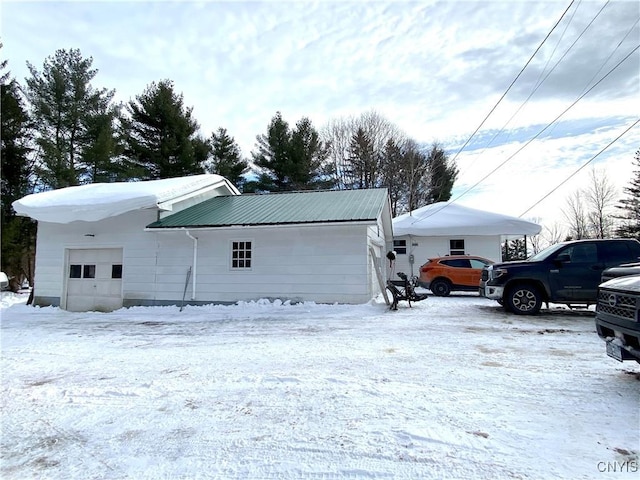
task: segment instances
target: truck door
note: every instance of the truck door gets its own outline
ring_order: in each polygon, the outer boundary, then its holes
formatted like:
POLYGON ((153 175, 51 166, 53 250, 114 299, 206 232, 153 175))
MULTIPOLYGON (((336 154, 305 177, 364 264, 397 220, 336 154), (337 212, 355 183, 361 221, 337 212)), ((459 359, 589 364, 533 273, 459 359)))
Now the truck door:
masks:
POLYGON ((598 263, 598 253, 596 244, 592 242, 572 244, 555 255, 549 277, 553 293, 557 291, 556 300, 583 302, 594 302, 597 297, 597 288, 599 284, 602 271, 602 265, 598 263))

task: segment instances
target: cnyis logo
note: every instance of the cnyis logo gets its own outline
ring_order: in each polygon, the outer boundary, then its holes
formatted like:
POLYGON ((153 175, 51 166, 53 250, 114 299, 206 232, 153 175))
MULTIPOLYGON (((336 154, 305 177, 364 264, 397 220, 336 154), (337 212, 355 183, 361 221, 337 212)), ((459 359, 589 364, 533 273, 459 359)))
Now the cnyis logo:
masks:
POLYGON ((610 473, 614 472, 621 473, 636 473, 640 471, 637 460, 628 460, 626 461, 602 462, 598 462, 597 468, 600 473, 610 473))

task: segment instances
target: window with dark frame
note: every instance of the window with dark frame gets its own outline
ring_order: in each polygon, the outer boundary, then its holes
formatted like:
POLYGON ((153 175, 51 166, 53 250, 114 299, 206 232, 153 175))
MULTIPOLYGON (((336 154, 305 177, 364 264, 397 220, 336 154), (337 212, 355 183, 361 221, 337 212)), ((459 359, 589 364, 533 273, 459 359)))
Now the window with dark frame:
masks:
POLYGON ((112 273, 111 278, 114 279, 121 279, 122 277, 122 265, 120 264, 115 264, 113 265, 112 266, 112 273))
POLYGON ((407 252, 407 245, 406 240, 395 240, 393 241, 394 251, 399 255, 405 255, 407 252))
POLYGON ((83 265, 83 278, 95 278, 96 265, 83 265))
POLYGON ((464 239, 451 239, 449 240, 450 246, 450 255, 465 255, 465 244, 464 239))
POLYGON ((70 278, 82 278, 82 265, 70 265, 69 279, 70 278))
POLYGON ((231 265, 232 269, 251 269, 252 251, 252 241, 232 241, 232 254, 231 265))

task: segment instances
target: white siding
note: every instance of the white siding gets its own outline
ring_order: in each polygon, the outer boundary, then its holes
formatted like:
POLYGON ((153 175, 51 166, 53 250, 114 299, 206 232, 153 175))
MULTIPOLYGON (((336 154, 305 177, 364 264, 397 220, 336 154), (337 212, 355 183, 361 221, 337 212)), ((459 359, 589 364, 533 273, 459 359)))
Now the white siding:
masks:
POLYGON ((419 269, 421 265, 425 263, 428 258, 447 255, 450 253, 449 246, 449 240, 454 239, 464 239, 465 245, 465 254, 480 256, 495 261, 501 261, 501 240, 500 236, 471 236, 431 237, 397 236, 393 240, 406 240, 407 246, 407 255, 397 255, 395 270, 396 272, 400 271, 414 275, 419 275, 419 269), (409 264, 409 255, 414 254, 414 265, 409 264))
MULTIPOLYGON (((186 299, 201 302, 228 302, 256 300, 262 298, 279 298, 283 300, 349 303, 363 303, 371 299, 373 295, 369 278, 369 259, 367 248, 366 226, 325 225, 315 226, 252 228, 201 230, 191 230, 191 234, 198 239, 196 278, 196 296, 192 299, 192 283, 188 285, 186 299), (252 241, 252 269, 240 270, 231 269, 231 241, 252 241)), ((181 300, 184 291, 186 272, 193 262, 193 241, 181 232, 158 232, 157 236, 160 244, 157 283, 159 299, 176 301, 181 300)))
MULTIPOLYGON (((185 283, 188 269, 193 266, 194 242, 184 231, 144 231, 144 227, 157 219, 156 211, 144 210, 125 214, 93 223, 75 222, 68 224, 39 223, 34 291, 36 305, 60 305, 66 294, 65 250, 81 248, 90 249, 121 248, 123 253, 122 295, 124 305, 179 303, 185 294, 186 302, 202 303, 247 301, 263 298, 279 298, 284 300, 349 303, 366 303, 379 291, 368 248, 375 238, 382 234, 383 245, 389 241, 377 226, 339 224, 311 226, 276 226, 265 228, 227 228, 204 230, 192 229, 189 233, 198 238, 197 259, 195 281, 196 291, 193 299, 193 283, 189 282, 185 293, 185 283), (231 244, 235 240, 252 240, 253 259, 252 268, 246 271, 232 270, 230 266, 231 244)), ((385 253, 384 247, 376 246, 383 258, 385 253)))
POLYGON ((144 231, 144 226, 156 220, 156 211, 144 210, 129 213, 96 222, 74 222, 66 224, 39 222, 37 238, 34 293, 36 303, 60 305, 60 299, 64 298, 67 273, 65 263, 65 251, 69 249, 123 248, 123 290, 125 299, 131 294, 130 273, 136 278, 140 278, 141 291, 136 293, 136 298, 153 298, 154 291, 153 280, 155 269, 156 256, 155 240, 153 236, 144 231))

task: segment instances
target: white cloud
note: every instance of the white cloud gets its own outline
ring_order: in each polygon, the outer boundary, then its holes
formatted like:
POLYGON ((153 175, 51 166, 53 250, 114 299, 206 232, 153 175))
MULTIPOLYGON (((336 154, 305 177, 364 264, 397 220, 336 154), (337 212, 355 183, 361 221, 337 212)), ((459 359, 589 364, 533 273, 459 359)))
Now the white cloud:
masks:
MULTIPOLYGON (((376 110, 421 143, 438 141, 447 146, 461 145, 492 109, 567 7, 567 2, 419 1, 374 2, 284 1, 242 2, 7 2, 3 3, 3 56, 20 82, 28 75, 25 60, 38 66, 58 48, 79 48, 84 56, 92 56, 99 71, 95 85, 116 89, 117 100, 130 101, 152 82, 171 78, 207 135, 222 125, 235 137, 247 157, 253 149, 256 135, 263 133, 277 110, 292 124, 306 115, 320 128, 329 119, 376 110)), ((550 122, 631 51, 639 35, 637 3, 629 1, 576 2, 479 133, 481 141, 506 125, 506 132, 495 140, 494 149, 507 149, 512 141, 523 142, 550 122), (509 120, 530 94, 531 98, 510 122, 509 120)), ((565 177, 577 161, 584 161, 640 112, 640 55, 637 51, 562 118, 565 124, 550 131, 553 141, 536 141, 473 192, 480 202, 499 213, 518 214, 519 197, 523 206, 543 190, 537 178, 565 177), (512 191, 503 180, 520 176, 528 180, 512 191), (505 204, 504 192, 515 195, 505 204), (544 155, 544 171, 537 166, 544 155)), ((629 181, 633 155, 640 142, 635 132, 594 163, 616 166, 606 170, 620 182, 629 181)), ((462 174, 457 191, 473 183, 473 173, 464 169, 475 154, 472 150, 459 158, 462 174)), ((557 207, 540 207, 541 214, 552 216, 557 207)), ((489 164, 496 150, 483 154, 482 164, 489 164)), ((567 194, 569 183, 558 196, 567 194)))

